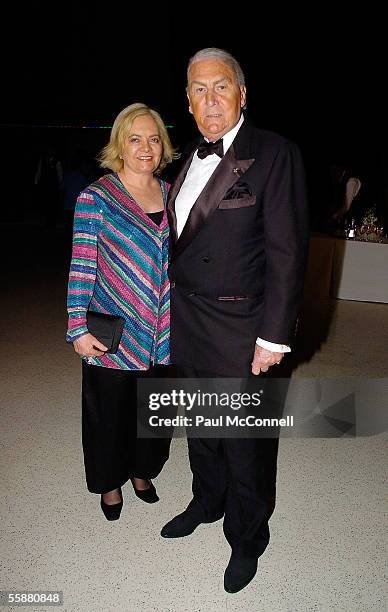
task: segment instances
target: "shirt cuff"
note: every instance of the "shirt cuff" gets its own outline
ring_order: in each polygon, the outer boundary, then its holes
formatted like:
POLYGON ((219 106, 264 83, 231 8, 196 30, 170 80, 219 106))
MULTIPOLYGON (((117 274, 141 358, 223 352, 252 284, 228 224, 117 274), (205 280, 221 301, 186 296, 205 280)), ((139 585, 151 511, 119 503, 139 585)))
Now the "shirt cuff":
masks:
POLYGON ((261 347, 272 352, 276 352, 285 353, 291 352, 291 350, 290 346, 282 344, 278 344, 274 343, 264 340, 259 337, 256 340, 256 344, 261 347))

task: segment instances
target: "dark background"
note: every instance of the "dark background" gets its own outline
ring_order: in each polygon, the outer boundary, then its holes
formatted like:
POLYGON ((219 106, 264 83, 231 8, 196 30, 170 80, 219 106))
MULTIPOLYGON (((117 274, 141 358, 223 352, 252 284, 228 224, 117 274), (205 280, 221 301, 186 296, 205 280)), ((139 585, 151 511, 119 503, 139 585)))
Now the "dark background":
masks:
MULTIPOLYGON (((37 158, 43 142, 53 142, 64 158, 78 145, 86 147, 94 158, 108 139, 110 130, 91 126, 110 126, 119 111, 131 102, 142 101, 158 109, 169 128, 174 145, 181 149, 196 132, 194 122, 188 111, 185 92, 187 60, 200 48, 210 46, 225 48, 239 60, 246 75, 249 114, 257 126, 276 131, 294 140, 300 145, 305 161, 313 211, 325 205, 328 166, 334 163, 346 165, 362 178, 365 202, 377 205, 382 215, 386 216, 387 194, 386 108, 384 97, 384 83, 386 76, 384 35, 380 33, 382 15, 367 16, 365 9, 344 11, 328 6, 289 13, 278 6, 272 15, 265 13, 260 5, 243 4, 211 11, 206 4, 168 5, 156 8, 149 4, 126 7, 123 3, 51 3, 35 2, 27 15, 25 7, 15 6, 12 16, 4 20, 3 33, 9 37, 2 45, 4 94, 2 115, 3 169, 7 171, 6 201, 2 207, 2 218, 18 218, 22 207, 31 205, 31 183, 37 158)), ((171 179, 175 171, 174 165, 170 171, 171 179)))

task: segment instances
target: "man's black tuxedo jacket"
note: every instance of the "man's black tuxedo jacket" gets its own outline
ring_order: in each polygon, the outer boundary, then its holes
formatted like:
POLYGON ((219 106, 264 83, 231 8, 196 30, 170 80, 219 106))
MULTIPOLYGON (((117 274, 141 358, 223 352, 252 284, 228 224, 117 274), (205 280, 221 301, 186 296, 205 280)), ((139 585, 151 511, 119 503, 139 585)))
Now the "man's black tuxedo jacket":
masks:
POLYGON ((231 145, 195 203, 179 239, 176 232, 175 200, 183 183, 198 143, 193 145, 169 193, 168 208, 171 229, 172 253, 169 272, 171 283, 171 337, 172 359, 175 364, 199 369, 227 376, 249 376, 257 336, 274 343, 290 343, 293 337, 303 286, 308 239, 307 205, 303 164, 298 147, 275 133, 256 129, 245 120, 231 145))

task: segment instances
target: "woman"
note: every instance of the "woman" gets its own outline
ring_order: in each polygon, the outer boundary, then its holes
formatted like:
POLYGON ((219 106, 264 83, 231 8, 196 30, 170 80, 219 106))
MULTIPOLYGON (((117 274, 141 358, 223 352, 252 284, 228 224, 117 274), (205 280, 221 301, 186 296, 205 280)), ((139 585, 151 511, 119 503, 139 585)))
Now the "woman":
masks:
POLYGON ((82 358, 82 436, 87 486, 90 491, 101 494, 101 507, 107 520, 118 520, 122 507, 121 487, 130 478, 137 497, 151 504, 159 499, 151 479, 158 475, 168 457, 170 440, 136 439, 136 386, 138 377, 159 376, 160 367, 169 364, 169 284, 167 274, 169 233, 165 206, 169 185, 157 176, 176 156, 160 114, 143 104, 137 103, 124 108, 115 119, 110 138, 100 157, 100 165, 113 171, 90 185, 78 197, 74 218, 73 247, 68 290, 68 307, 69 319, 67 339, 82 358), (108 354, 104 345, 88 332, 86 317, 88 308, 91 310, 124 317, 125 323, 121 340, 116 354, 108 354))

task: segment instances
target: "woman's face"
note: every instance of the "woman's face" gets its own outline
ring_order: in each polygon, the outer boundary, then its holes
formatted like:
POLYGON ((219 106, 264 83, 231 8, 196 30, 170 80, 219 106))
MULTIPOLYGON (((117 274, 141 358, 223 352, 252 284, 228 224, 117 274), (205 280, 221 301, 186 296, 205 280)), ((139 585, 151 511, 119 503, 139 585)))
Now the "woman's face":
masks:
POLYGON ((124 167, 124 172, 125 170, 139 174, 152 174, 159 166, 163 151, 162 143, 157 124, 151 115, 143 115, 138 117, 134 120, 130 131, 125 138, 123 152, 122 152, 124 167))

